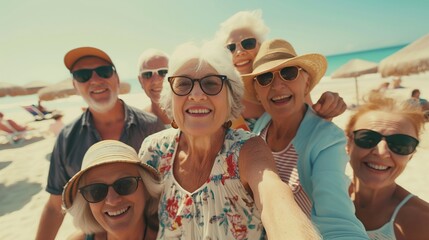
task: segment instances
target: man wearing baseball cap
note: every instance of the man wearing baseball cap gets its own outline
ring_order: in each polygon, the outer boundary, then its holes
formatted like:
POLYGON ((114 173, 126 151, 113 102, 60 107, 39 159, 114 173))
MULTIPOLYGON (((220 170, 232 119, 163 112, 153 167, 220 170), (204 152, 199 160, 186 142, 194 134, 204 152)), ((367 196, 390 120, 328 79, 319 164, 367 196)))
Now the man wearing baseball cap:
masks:
POLYGON ((54 239, 62 223, 64 216, 61 206, 61 196, 64 186, 70 178, 80 170, 84 154, 90 146, 102 140, 118 140, 129 145, 138 151, 144 138, 149 135, 164 129, 163 123, 154 116, 127 105, 124 101, 118 98, 120 80, 112 60, 104 51, 91 47, 81 47, 69 51, 64 58, 65 65, 70 72, 73 79, 73 85, 77 92, 85 101, 88 105, 88 109, 76 120, 64 127, 58 137, 51 156, 48 180, 46 190, 50 195, 42 213, 36 239, 54 239))

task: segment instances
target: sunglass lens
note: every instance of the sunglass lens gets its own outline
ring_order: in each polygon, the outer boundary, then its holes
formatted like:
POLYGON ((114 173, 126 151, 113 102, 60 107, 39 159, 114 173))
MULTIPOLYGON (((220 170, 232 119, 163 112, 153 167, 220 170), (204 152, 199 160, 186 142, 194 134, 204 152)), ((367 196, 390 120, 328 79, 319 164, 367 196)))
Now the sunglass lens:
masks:
POLYGON ((102 184, 100 183, 98 184, 93 184, 80 188, 80 191, 82 195, 88 202, 95 203, 102 201, 107 195, 108 190, 108 186, 106 184, 102 184))
POLYGON ((390 149, 395 153, 396 153, 400 155, 407 155, 413 152, 417 146, 419 142, 415 139, 407 135, 400 134, 396 134, 386 137, 386 138, 388 145, 389 149, 390 149))
POLYGON ((167 75, 168 71, 167 69, 162 69, 164 70, 158 70, 158 75, 162 77, 165 77, 167 75))
POLYGON ((371 148, 375 147, 381 140, 382 136, 376 132, 368 130, 359 130, 354 132, 354 140, 356 145, 362 148, 368 149, 371 148))
POLYGON ((91 78, 92 74, 92 70, 88 69, 80 69, 82 70, 78 70, 72 73, 73 78, 77 81, 82 83, 86 82, 91 78))
POLYGON ((226 47, 231 51, 232 54, 234 52, 236 48, 236 44, 234 43, 230 43, 232 44, 228 44, 226 47))
POLYGON ((149 72, 144 72, 141 74, 143 78, 147 79, 151 78, 153 74, 152 71, 147 71, 149 72))
POLYGON ((186 77, 183 77, 179 76, 177 77, 169 78, 170 85, 172 90, 176 95, 183 96, 189 94, 193 87, 193 81, 190 79, 186 77))
POLYGON ((255 77, 258 82, 261 86, 266 86, 270 84, 272 82, 273 78, 273 73, 271 72, 266 72, 268 73, 264 73, 255 77))
POLYGON ((280 74, 284 80, 292 80, 296 79, 296 78, 298 74, 299 69, 296 67, 286 67, 280 70, 280 74))
POLYGON ((203 91, 205 93, 208 95, 215 95, 219 93, 222 89, 223 83, 222 79, 218 76, 207 76, 207 77, 200 79, 200 84, 203 91))
POLYGON ((103 66, 96 68, 95 71, 99 77, 104 78, 109 78, 113 75, 113 71, 114 71, 112 66, 103 66))
POLYGON ((118 194, 121 195, 127 195, 132 193, 137 189, 138 183, 138 178, 128 177, 126 178, 120 179, 116 181, 113 185, 113 187, 118 194))
POLYGON ((248 50, 254 49, 256 46, 256 39, 254 38, 250 38, 248 39, 244 39, 241 43, 241 44, 243 48, 243 49, 248 50))

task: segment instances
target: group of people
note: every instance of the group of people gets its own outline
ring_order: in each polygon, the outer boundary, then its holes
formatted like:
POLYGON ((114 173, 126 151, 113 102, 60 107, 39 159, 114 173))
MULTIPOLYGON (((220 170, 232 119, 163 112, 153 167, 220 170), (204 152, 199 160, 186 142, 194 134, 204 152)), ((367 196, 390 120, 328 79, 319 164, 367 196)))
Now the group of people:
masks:
POLYGON ((143 111, 133 108, 118 98, 119 77, 113 62, 105 52, 91 47, 74 48, 65 55, 64 62, 73 77, 73 85, 88 105, 88 109, 76 120, 62 130, 53 149, 47 187, 50 196, 40 219, 37 239, 54 239, 64 217, 61 206, 74 217, 75 225, 82 231, 73 235, 72 239, 346 239, 422 239, 429 234, 429 204, 410 193, 395 182, 416 150, 424 120, 421 110, 411 104, 403 105, 393 99, 374 94, 352 115, 344 132, 329 120, 345 111, 346 105, 338 94, 326 91, 314 105, 309 94, 324 75, 327 67, 326 57, 316 53, 299 55, 288 41, 281 39, 265 40, 268 31, 259 11, 244 11, 236 14, 221 24, 215 40, 198 47, 192 44, 180 45, 171 56, 153 49, 144 52, 138 62, 138 80, 152 103, 143 111), (355 172, 351 183, 344 173, 348 159, 355 172))

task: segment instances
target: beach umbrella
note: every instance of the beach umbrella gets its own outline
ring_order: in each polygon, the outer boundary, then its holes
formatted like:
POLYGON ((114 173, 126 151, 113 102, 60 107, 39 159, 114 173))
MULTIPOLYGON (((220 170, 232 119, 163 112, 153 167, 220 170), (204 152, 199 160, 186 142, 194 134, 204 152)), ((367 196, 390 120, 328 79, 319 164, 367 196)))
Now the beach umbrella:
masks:
POLYGON ((422 72, 429 70, 429 33, 406 46, 395 53, 387 57, 380 62, 379 71, 383 77, 394 76, 400 76, 414 74, 422 72))
POLYGON ((26 94, 29 95, 38 93, 39 90, 50 85, 50 83, 42 81, 33 81, 21 86, 26 90, 26 94))
POLYGON ((358 86, 357 77, 358 77, 365 74, 376 73, 378 68, 378 64, 373 62, 368 61, 359 59, 353 59, 348 62, 340 67, 335 71, 332 73, 331 78, 335 79, 336 78, 354 78, 355 82, 356 100, 357 105, 359 105, 359 101, 358 86))
POLYGON ((25 90, 25 89, 19 86, 12 84, 4 82, 0 82, 0 97, 3 97, 9 95, 9 96, 13 96, 24 95, 26 91, 25 90))
MULTIPOLYGON (((38 91, 39 99, 44 101, 48 101, 60 98, 64 98, 72 95, 76 95, 77 93, 73 86, 72 79, 66 79, 62 81, 60 81, 60 82, 41 89, 38 91)), ((129 93, 131 88, 130 84, 125 82, 121 82, 120 84, 120 88, 119 90, 120 94, 124 94, 129 93)))

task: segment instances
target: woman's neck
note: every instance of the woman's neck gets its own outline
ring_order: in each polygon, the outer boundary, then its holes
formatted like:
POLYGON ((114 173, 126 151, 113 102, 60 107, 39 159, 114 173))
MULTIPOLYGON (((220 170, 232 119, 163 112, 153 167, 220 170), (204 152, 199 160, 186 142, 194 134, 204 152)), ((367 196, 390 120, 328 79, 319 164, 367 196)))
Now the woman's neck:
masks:
POLYGON ((145 240, 146 238, 146 234, 148 230, 148 227, 143 218, 142 222, 140 222, 133 227, 129 227, 126 231, 118 233, 111 233, 107 232, 105 240, 119 240, 123 239, 136 240, 145 240))
POLYGON ((388 186, 380 188, 373 188, 366 186, 360 181, 355 177, 353 183, 351 193, 351 197, 357 209, 358 208, 371 208, 378 209, 383 206, 390 201, 397 201, 394 199, 398 196, 396 194, 399 186, 394 183, 388 186))

